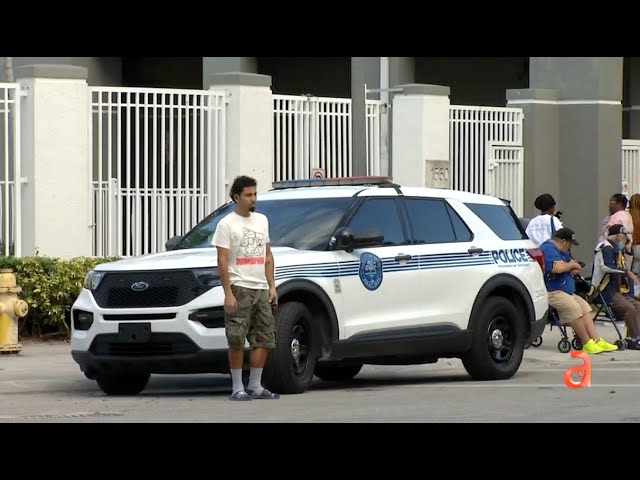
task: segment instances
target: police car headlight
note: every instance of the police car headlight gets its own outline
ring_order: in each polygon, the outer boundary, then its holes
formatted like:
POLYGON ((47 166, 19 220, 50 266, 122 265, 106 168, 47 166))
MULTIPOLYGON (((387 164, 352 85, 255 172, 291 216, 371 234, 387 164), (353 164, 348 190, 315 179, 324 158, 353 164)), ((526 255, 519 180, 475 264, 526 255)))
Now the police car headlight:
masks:
POLYGON ((192 270, 193 274, 200 285, 204 287, 211 288, 221 285, 221 280, 218 268, 204 268, 202 269, 196 269, 192 270))
POLYGON ((102 272, 91 270, 86 275, 84 280, 83 287, 90 290, 94 290, 97 288, 105 274, 105 272, 102 272))

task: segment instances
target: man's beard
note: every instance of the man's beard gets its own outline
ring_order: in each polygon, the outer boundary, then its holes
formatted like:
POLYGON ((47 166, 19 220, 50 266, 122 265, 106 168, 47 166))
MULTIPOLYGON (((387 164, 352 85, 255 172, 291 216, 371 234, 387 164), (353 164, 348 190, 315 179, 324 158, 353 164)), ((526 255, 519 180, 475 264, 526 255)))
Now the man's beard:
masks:
POLYGON ((253 206, 249 208, 250 213, 251 212, 255 212, 255 206, 253 206))

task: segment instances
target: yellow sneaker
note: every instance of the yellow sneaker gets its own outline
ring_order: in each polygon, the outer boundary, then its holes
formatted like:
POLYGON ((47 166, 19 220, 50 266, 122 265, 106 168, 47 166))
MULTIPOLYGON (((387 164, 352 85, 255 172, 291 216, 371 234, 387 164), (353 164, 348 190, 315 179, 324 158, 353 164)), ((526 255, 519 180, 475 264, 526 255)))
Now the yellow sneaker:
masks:
POLYGON ((587 343, 583 345, 582 351, 588 354, 597 354, 601 353, 606 350, 597 343, 592 339, 590 339, 587 343))
POLYGON ((595 343, 605 352, 609 352, 618 350, 618 347, 605 341, 604 340, 603 338, 599 338, 595 343))

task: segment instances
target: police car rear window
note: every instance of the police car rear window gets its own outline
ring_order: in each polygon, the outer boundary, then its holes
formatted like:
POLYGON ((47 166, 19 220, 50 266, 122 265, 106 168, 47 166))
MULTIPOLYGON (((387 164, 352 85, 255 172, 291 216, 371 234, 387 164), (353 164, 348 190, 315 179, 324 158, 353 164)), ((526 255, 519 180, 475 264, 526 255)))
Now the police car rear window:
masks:
POLYGON ((470 203, 464 204, 491 228, 496 235, 503 240, 522 240, 528 238, 522 228, 518 219, 509 206, 503 205, 493 205, 470 203))

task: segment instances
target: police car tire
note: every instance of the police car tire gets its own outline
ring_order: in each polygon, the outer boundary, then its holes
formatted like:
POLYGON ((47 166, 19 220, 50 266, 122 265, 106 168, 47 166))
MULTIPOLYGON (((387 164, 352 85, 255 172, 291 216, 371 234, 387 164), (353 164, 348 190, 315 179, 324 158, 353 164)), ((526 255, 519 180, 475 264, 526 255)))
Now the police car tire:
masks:
POLYGON ((264 385, 273 392, 284 394, 297 394, 306 391, 312 380, 320 349, 320 335, 314 327, 309 310, 302 302, 288 302, 279 306, 276 315, 276 347, 269 351, 264 370, 264 385), (292 345, 294 330, 298 325, 303 329, 306 337, 307 359, 304 370, 299 374, 295 372, 292 351, 292 345))
POLYGON ((352 364, 350 365, 317 365, 315 371, 315 375, 319 378, 325 381, 345 381, 350 380, 358 374, 362 368, 364 364, 352 364))
POLYGON ((526 326, 524 317, 520 314, 512 302, 503 297, 495 296, 486 299, 481 307, 471 320, 470 325, 472 340, 471 350, 461 357, 466 370, 474 380, 498 380, 510 378, 516 373, 522 361, 526 336, 526 326), (505 363, 498 363, 492 358, 489 346, 491 332, 488 331, 492 321, 499 316, 507 320, 513 336, 513 348, 511 356, 505 363))
POLYGON ((150 377, 150 374, 139 373, 141 374, 134 374, 120 375, 108 374, 110 375, 100 374, 96 375, 96 381, 101 390, 108 395, 138 395, 146 386, 150 377))

